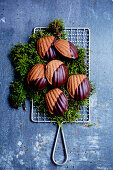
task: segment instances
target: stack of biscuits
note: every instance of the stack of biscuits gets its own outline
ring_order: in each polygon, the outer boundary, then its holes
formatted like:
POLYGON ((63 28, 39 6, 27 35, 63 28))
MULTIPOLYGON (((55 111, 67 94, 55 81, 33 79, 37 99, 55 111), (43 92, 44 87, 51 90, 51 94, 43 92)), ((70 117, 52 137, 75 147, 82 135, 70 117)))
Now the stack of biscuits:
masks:
POLYGON ((47 107, 50 113, 55 115, 60 116, 66 112, 68 108, 68 99, 65 93, 58 88, 62 86, 66 83, 67 83, 67 91, 69 92, 70 96, 76 100, 83 100, 87 98, 90 93, 91 89, 91 87, 88 78, 84 75, 73 75, 68 78, 68 70, 66 66, 62 61, 58 60, 56 60, 57 56, 60 57, 65 57, 69 59, 77 59, 78 57, 78 52, 76 47, 71 42, 62 39, 56 40, 54 36, 47 36, 49 37, 44 37, 39 39, 37 42, 37 51, 40 56, 44 59, 51 60, 47 65, 41 63, 37 64, 32 68, 28 74, 27 79, 28 84, 33 86, 36 90, 41 90, 45 89, 50 83, 49 89, 50 87, 52 89, 45 95, 45 99, 47 107))

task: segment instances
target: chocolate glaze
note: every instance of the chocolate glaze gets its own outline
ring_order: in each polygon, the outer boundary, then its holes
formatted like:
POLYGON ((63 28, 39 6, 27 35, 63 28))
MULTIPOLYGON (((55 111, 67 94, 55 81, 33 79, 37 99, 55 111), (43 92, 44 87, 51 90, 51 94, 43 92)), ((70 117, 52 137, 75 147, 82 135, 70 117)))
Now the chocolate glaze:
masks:
POLYGON ((87 98, 90 93, 91 89, 91 88, 88 78, 86 77, 81 83, 78 87, 77 89, 76 87, 75 94, 75 99, 78 100, 83 100, 87 98))
POLYGON ((38 79, 34 81, 35 89, 38 90, 42 90, 46 88, 47 86, 47 82, 46 78, 38 78, 38 79))
POLYGON ((78 53, 77 49, 74 45, 74 44, 68 41, 70 46, 70 53, 73 59, 79 58, 78 57, 78 53))
POLYGON ((52 81, 52 85, 56 87, 62 86, 62 85, 66 83, 68 76, 68 71, 66 66, 64 65, 66 64, 61 64, 56 70, 53 75, 52 81))
POLYGON ((58 59, 63 58, 64 60, 64 57, 67 58, 61 54, 57 49, 55 49, 56 53, 56 56, 60 58, 58 59))
POLYGON ((50 48, 48 50, 45 56, 44 57, 45 60, 51 60, 56 59, 56 51, 54 45, 54 41, 55 43, 56 39, 54 39, 53 43, 52 43, 50 48))
POLYGON ((58 98, 56 103, 55 104, 55 105, 53 109, 53 113, 59 116, 63 114, 67 111, 68 107, 68 100, 66 95, 64 95, 66 94, 62 92, 59 96, 59 98, 58 98))

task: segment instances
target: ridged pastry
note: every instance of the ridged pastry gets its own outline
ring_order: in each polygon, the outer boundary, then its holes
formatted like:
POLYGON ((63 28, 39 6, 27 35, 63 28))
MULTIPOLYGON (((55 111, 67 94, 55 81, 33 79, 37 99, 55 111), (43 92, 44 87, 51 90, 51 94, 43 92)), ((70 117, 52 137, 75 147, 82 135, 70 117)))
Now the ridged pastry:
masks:
POLYGON ((67 68, 64 63, 59 60, 53 60, 49 62, 46 67, 46 77, 49 83, 55 87, 57 87, 61 86, 65 83, 66 83, 68 76, 68 72, 67 68))
POLYGON ((27 81, 29 85, 33 85, 34 88, 36 88, 36 90, 41 90, 45 89, 47 85, 47 81, 45 77, 45 68, 46 68, 45 64, 39 63, 37 64, 32 68, 28 74, 27 79, 27 81))
POLYGON ((83 100, 87 98, 90 93, 91 89, 91 86, 89 81, 86 75, 81 74, 79 75, 72 75, 68 78, 67 89, 72 98, 75 98, 77 100, 83 100))
POLYGON ((68 41, 63 39, 58 39, 60 40, 56 40, 54 44, 55 47, 58 52, 63 56, 71 59, 75 59, 78 58, 78 53, 77 49, 74 45, 74 44, 68 41))
POLYGON ((68 107, 68 101, 67 97, 64 92, 63 93, 60 89, 56 88, 51 90, 46 94, 45 98, 46 102, 46 104, 48 109, 51 114, 55 114, 59 116, 63 114, 67 111, 68 107))
POLYGON ((54 36, 47 36, 49 37, 45 37, 38 39, 37 44, 37 50, 39 55, 44 59, 51 60, 51 59, 55 59, 56 58, 56 54, 55 49, 53 43, 54 45, 55 40, 56 40, 54 36))

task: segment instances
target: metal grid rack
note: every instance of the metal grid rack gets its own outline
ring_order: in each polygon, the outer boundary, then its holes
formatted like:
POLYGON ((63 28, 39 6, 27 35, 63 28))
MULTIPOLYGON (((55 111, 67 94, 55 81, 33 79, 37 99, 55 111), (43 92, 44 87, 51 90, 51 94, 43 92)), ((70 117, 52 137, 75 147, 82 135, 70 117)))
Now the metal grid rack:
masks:
MULTIPOLYGON (((64 32, 69 34, 68 35, 67 40, 71 42, 75 45, 79 45, 81 47, 85 49, 86 53, 86 58, 85 62, 87 65, 87 75, 90 80, 90 30, 87 28, 73 28, 75 27, 67 28, 69 27, 65 28, 64 32)), ((33 101, 32 99, 31 106, 31 120, 34 122, 52 122, 48 119, 50 118, 46 115, 41 114, 38 112, 36 110, 35 106, 33 105, 33 101)), ((80 108, 81 109, 80 113, 81 117, 81 119, 76 122, 79 123, 86 123, 90 122, 90 100, 88 100, 88 105, 80 108)), ((34 33, 37 33, 38 30, 36 29, 40 29, 41 30, 46 28, 44 27, 35 27, 34 29, 34 33)), ((56 121, 51 121, 54 122, 56 121)))

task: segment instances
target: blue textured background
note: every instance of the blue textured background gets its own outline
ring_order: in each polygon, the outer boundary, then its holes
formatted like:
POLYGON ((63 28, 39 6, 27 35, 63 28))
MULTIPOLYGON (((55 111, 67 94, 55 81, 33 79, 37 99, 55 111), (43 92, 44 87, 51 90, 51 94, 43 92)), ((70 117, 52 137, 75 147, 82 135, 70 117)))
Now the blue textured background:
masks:
MULTIPOLYGON (((112 0, 98 0, 94 1, 90 0, 47 0, 0 0, 0 96, 1 94, 0 101, 0 170, 4 169, 6 170, 41 169, 45 170, 46 169, 71 169, 84 170, 92 169, 113 170, 113 105, 112 101, 113 93, 113 4, 112 0), (22 107, 18 110, 12 109, 9 105, 8 100, 10 83, 13 81, 13 69, 8 56, 13 45, 19 43, 21 40, 24 44, 28 39, 30 34, 35 26, 47 26, 49 22, 61 17, 67 27, 89 27, 91 31, 91 79, 96 85, 96 93, 91 98, 91 119, 92 127, 85 127, 84 125, 66 124, 64 126, 64 131, 68 149, 69 159, 67 163, 62 167, 56 166, 51 162, 51 151, 57 127, 52 124, 40 124, 30 122, 30 113, 29 102, 27 102, 27 111, 23 112, 22 107)), ((60 153, 61 149, 60 138, 57 146, 58 150, 56 153, 60 153)), ((58 157, 54 158, 58 160, 58 157)))

